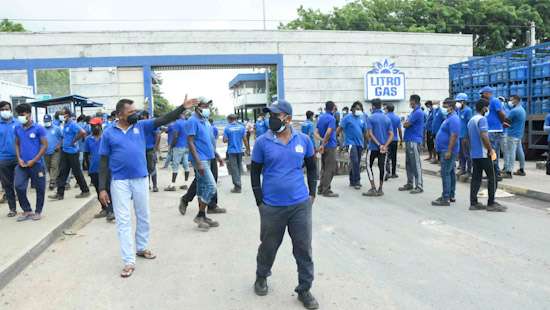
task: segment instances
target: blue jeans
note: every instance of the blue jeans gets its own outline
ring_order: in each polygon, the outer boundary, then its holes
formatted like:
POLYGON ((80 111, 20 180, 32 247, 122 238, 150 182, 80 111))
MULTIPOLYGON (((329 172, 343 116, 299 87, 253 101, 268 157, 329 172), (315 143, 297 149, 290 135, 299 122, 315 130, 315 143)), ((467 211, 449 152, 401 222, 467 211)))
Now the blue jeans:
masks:
POLYGON ((442 196, 444 200, 448 200, 451 198, 455 198, 456 178, 455 168, 455 164, 457 156, 455 153, 451 153, 450 159, 445 159, 445 152, 440 152, 441 173, 442 183, 443 193, 442 191, 442 196))
POLYGON ((182 148, 178 147, 174 147, 172 150, 172 155, 171 168, 173 173, 177 173, 179 169, 179 165, 181 164, 184 170, 184 171, 188 172, 189 171, 189 167, 188 160, 189 149, 184 147, 182 148))
POLYGON ((136 230, 135 234, 136 250, 141 251, 147 249, 149 240, 150 226, 149 193, 147 176, 142 178, 120 180, 112 180, 110 189, 111 193, 112 202, 116 220, 117 231, 119 239, 122 259, 125 264, 135 264, 135 255, 132 232, 131 206, 132 200, 136 218, 136 230))
POLYGON ((350 146, 350 168, 349 175, 350 185, 352 186, 359 185, 361 184, 360 179, 360 170, 361 158, 363 150, 363 147, 359 145, 354 145, 350 146))
POLYGON ((243 153, 229 153, 227 159, 228 157, 228 169, 230 174, 232 178, 233 185, 237 188, 241 189, 242 185, 241 183, 242 167, 242 163, 243 153))
POLYGON ((45 166, 43 162, 38 162, 30 168, 26 167, 24 168, 17 165, 15 169, 15 175, 14 179, 15 189, 19 203, 24 212, 33 212, 29 201, 27 197, 28 180, 30 179, 36 190, 36 202, 35 213, 41 214, 44 203, 46 183, 45 170, 45 166))
POLYGON ((216 187, 216 182, 210 167, 210 161, 206 160, 201 162, 202 166, 204 170, 204 175, 201 175, 195 164, 195 174, 197 182, 197 196, 204 204, 209 204, 212 199, 217 192, 216 187))
POLYGON ((520 143, 519 143, 517 148, 516 155, 520 164, 520 169, 524 169, 525 167, 525 156, 523 146, 523 144, 520 139, 520 143))
POLYGON ((503 143, 503 133, 501 132, 489 132, 488 134, 491 145, 491 147, 495 150, 497 157, 498 158, 494 161, 495 169, 495 173, 497 176, 500 175, 499 161, 500 159, 501 144, 503 143))

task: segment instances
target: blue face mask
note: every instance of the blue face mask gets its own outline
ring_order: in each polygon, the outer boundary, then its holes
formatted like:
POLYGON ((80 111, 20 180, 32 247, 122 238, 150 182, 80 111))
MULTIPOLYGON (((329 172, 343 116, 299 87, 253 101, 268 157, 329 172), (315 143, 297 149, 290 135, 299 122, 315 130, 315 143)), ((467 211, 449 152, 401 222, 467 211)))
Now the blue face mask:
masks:
POLYGON ((206 119, 208 119, 210 115, 210 109, 206 108, 202 108, 204 109, 201 109, 201 115, 206 119))
POLYGON ((446 108, 442 108, 440 111, 440 112, 443 116, 447 116, 448 114, 448 110, 446 108))

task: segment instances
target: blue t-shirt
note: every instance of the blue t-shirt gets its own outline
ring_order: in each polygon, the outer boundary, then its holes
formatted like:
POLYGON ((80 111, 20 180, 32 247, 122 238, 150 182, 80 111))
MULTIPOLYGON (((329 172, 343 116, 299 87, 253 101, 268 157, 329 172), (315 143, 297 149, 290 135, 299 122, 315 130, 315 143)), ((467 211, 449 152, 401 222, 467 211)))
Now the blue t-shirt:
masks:
POLYGON ((48 145, 46 152, 46 155, 51 155, 55 153, 55 149, 58 143, 60 143, 63 138, 63 134, 62 129, 58 126, 52 124, 52 126, 44 128, 46 129, 46 130, 48 145))
POLYGON ((322 139, 323 139, 328 129, 328 128, 332 128, 332 132, 326 145, 324 146, 327 148, 337 148, 336 131, 336 120, 332 113, 325 112, 319 116, 317 125, 317 129, 322 139))
POLYGON ((307 135, 311 140, 312 141, 314 141, 314 123, 309 120, 305 120, 301 125, 301 132, 307 135))
POLYGON ((146 148, 147 150, 154 149, 156 142, 156 138, 159 133, 159 129, 157 128, 155 128, 145 132, 146 144, 146 148))
MULTIPOLYGON (((375 109, 372 113, 368 119, 368 127, 369 131, 371 131, 373 136, 377 139, 380 144, 385 144, 388 139, 390 132, 393 132, 393 129, 391 121, 383 112, 381 109, 375 109)), ((379 146, 371 139, 369 142, 369 150, 379 150, 379 146)))
POLYGON ((470 120, 468 124, 468 133, 470 145, 470 154, 472 159, 488 158, 488 151, 485 147, 482 141, 481 136, 481 132, 488 132, 488 123, 486 118, 479 114, 475 114, 470 120))
POLYGON ((405 142, 410 142, 421 143, 423 142, 424 124, 424 114, 420 107, 416 107, 409 115, 407 120, 410 124, 410 127, 406 128, 405 129, 404 137, 403 138, 405 142))
MULTIPOLYGON (((194 136, 194 143, 199 160, 204 161, 214 159, 215 153, 213 142, 213 135, 212 130, 208 121, 200 117, 195 113, 185 122, 185 131, 188 136, 194 136)), ((196 161, 195 160, 191 153, 189 157, 192 162, 196 161)))
MULTIPOLYGON (((188 120, 180 119, 175 122, 175 124, 173 128, 172 127, 173 132, 176 132, 178 133, 177 141, 176 142, 175 147, 180 148, 186 148, 188 147, 187 136, 185 129, 185 124, 188 120)), ((173 138, 173 133, 172 134, 172 140, 173 138)))
POLYGON ((292 135, 287 145, 280 142, 272 132, 268 131, 267 133, 257 140, 254 146, 252 156, 252 161, 263 165, 262 174, 263 175, 262 184, 263 202, 269 206, 278 207, 292 206, 306 201, 309 197, 309 191, 305 182, 302 168, 304 163, 304 158, 312 157, 314 154, 314 149, 313 144, 309 137, 300 132, 292 131, 292 135))
POLYGON ((268 121, 264 119, 260 119, 262 120, 257 120, 255 124, 255 129, 256 137, 258 137, 262 135, 266 132, 268 131, 268 121))
POLYGON ((467 129, 468 123, 472 116, 472 109, 468 106, 464 105, 460 111, 459 115, 461 123, 460 135, 459 138, 463 138, 467 137, 468 133, 467 134, 468 128, 467 129))
POLYGON ((489 130, 487 131, 492 132, 501 132, 503 131, 503 127, 501 121, 500 122, 499 112, 503 110, 504 108, 501 102, 497 98, 493 97, 491 97, 489 101, 489 110, 488 115, 486 115, 489 130))
POLYGON ((224 138, 228 140, 228 145, 227 152, 230 154, 234 154, 243 153, 243 140, 246 134, 246 130, 244 126, 238 123, 234 122, 226 126, 224 130, 224 138))
POLYGON ((97 139, 93 136, 88 136, 85 140, 84 148, 84 152, 89 153, 89 163, 88 172, 89 174, 94 173, 98 173, 99 171, 100 160, 101 156, 100 157, 100 152, 101 136, 97 139))
MULTIPOLYGON (((41 143, 41 139, 46 137, 47 133, 43 126, 40 125, 33 122, 30 127, 25 128, 23 125, 20 125, 15 128, 15 133, 16 137, 19 141, 20 158, 27 163, 29 161, 36 157, 39 152, 42 145, 41 143)), ((39 161, 41 164, 43 160, 41 157, 39 161)))
POLYGON ((399 140, 398 129, 401 128, 401 121, 399 117, 393 112, 389 112, 385 114, 390 119, 393 131, 394 137, 393 136, 393 141, 397 141, 399 140))
MULTIPOLYGON (((87 133, 85 134, 90 135, 91 133, 91 126, 88 124, 84 122, 78 122, 80 123, 76 123, 87 133)), ((84 151, 84 148, 85 138, 78 140, 79 153, 84 151)))
POLYGON ((544 126, 544 130, 548 133, 548 139, 547 139, 550 144, 550 112, 545 118, 544 126))
POLYGON ((109 165, 113 180, 122 180, 147 177, 148 173, 147 168, 145 141, 145 131, 154 130, 154 119, 142 120, 129 127, 126 133, 116 125, 108 128, 103 134, 100 145, 100 156, 109 156, 109 165))
POLYGON ((12 160, 16 158, 15 147, 15 129, 20 123, 16 119, 12 118, 8 120, 3 120, 5 119, 0 118, 0 160, 12 160))
POLYGON ((437 134, 441 125, 445 119, 445 117, 441 112, 441 108, 437 108, 439 109, 434 110, 434 114, 431 128, 431 133, 436 134, 437 134))
POLYGON ((340 122, 339 126, 343 129, 344 133, 345 141, 345 145, 349 145, 358 146, 364 147, 364 137, 367 130, 367 124, 363 116, 355 116, 350 113, 345 116, 340 122))
POLYGON ((63 146, 62 148, 64 152, 71 154, 75 154, 79 152, 79 148, 78 141, 74 144, 72 144, 73 141, 75 137, 76 136, 83 130, 76 122, 71 120, 71 121, 65 123, 65 125, 63 129, 63 146))
POLYGON ((507 119, 510 121, 510 126, 507 130, 507 135, 514 138, 519 138, 519 139, 523 138, 525 126, 526 117, 526 113, 524 108, 520 104, 510 110, 507 115, 507 119))
POLYGON ((174 134, 176 129, 176 122, 173 122, 167 126, 167 142, 169 146, 171 146, 173 141, 174 134))
POLYGON ((431 133, 432 131, 432 126, 434 114, 434 110, 432 109, 430 109, 427 114, 426 121, 425 120, 425 125, 427 132, 431 133))
POLYGON ((437 152, 447 152, 450 140, 452 134, 456 135, 455 143, 452 147, 451 153, 458 154, 459 148, 459 138, 461 122, 456 112, 451 112, 453 113, 448 114, 447 118, 445 119, 436 135, 435 143, 435 147, 437 152))

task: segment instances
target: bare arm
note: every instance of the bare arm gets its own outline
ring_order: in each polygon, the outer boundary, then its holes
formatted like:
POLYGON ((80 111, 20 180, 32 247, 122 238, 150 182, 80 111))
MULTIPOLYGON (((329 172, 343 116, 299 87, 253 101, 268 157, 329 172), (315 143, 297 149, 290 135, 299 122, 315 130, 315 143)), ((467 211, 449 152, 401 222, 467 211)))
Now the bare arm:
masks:
POLYGON ((401 127, 399 127, 398 130, 399 141, 402 141, 403 140, 403 136, 401 127))
POLYGON ((79 132, 76 136, 75 134, 75 137, 72 142, 71 145, 75 145, 79 140, 85 138, 87 136, 86 132, 82 129, 81 128, 79 132))

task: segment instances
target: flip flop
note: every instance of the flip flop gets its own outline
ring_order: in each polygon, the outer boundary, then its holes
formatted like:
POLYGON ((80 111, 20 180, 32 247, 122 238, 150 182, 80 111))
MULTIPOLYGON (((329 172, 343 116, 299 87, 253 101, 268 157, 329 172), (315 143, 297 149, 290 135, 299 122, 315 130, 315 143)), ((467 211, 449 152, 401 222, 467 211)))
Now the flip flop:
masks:
POLYGON ((121 272, 120 276, 124 278, 127 278, 131 276, 135 270, 135 265, 131 264, 128 264, 127 266, 126 264, 121 272))

